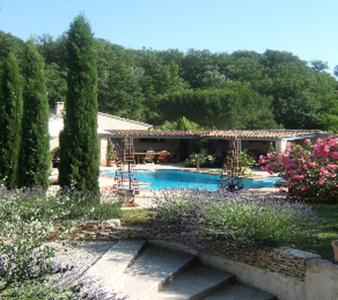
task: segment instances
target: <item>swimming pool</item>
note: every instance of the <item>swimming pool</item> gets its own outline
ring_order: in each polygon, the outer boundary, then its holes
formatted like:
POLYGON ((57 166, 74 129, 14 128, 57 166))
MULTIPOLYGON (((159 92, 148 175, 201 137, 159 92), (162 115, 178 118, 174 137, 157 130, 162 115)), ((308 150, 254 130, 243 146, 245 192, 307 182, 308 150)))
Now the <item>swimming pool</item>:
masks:
MULTIPOLYGON (((175 169, 171 170, 167 169, 161 170, 139 170, 135 171, 135 175, 138 181, 149 183, 146 185, 141 185, 140 189, 160 190, 169 189, 196 189, 212 191, 218 191, 219 175, 198 173, 175 169)), ((256 179, 244 178, 243 181, 244 185, 244 189, 274 187, 276 182, 280 178, 276 177, 267 177, 256 179)), ((111 170, 107 171, 103 171, 103 175, 111 176, 115 176, 115 171, 111 170)))

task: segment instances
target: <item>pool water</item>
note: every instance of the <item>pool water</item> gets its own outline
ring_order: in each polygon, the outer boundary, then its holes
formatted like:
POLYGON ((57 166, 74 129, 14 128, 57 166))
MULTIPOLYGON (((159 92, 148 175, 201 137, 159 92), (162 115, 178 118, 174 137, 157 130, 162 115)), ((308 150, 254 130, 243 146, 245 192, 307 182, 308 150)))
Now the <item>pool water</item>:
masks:
MULTIPOLYGON (((140 189, 160 190, 169 189, 195 189, 213 191, 218 191, 219 175, 198 173, 180 170, 135 170, 135 176, 138 181, 149 183, 146 185, 141 185, 140 189)), ((244 189, 259 188, 274 187, 276 182, 280 178, 276 177, 268 177, 256 179, 244 178, 243 181, 244 185, 244 189)), ((113 176, 115 175, 115 171, 104 171, 103 175, 113 176)))

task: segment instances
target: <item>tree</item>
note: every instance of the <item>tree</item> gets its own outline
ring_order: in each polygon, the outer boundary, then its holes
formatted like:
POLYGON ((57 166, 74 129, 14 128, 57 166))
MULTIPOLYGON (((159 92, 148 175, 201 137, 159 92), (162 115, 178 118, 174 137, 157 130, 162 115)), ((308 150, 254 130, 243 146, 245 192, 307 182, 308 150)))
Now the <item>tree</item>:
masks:
POLYGON ((172 93, 161 98, 162 106, 159 113, 163 114, 163 117, 170 121, 175 121, 179 117, 183 117, 183 114, 191 121, 196 123, 202 127, 207 128, 232 129, 251 129, 276 128, 277 126, 274 121, 270 106, 271 106, 271 99, 260 95, 250 88, 248 85, 237 82, 231 82, 223 89, 188 90, 180 93, 172 93))
POLYGON ((53 63, 48 65, 47 65, 45 69, 46 79, 46 86, 48 94, 48 99, 50 108, 52 109, 56 106, 56 102, 65 102, 66 98, 67 86, 66 79, 66 72, 61 70, 59 66, 57 64, 53 63))
POLYGON ((7 188, 15 188, 17 184, 17 177, 19 153, 20 147, 22 114, 23 106, 22 93, 23 83, 16 54, 12 50, 9 54, 5 64, 1 80, 0 93, 0 143, 0 180, 4 180, 7 188))
POLYGON ((176 130, 191 131, 196 130, 198 129, 198 125, 190 120, 183 116, 177 120, 176 129, 176 130))
POLYGON ((18 183, 19 187, 32 187, 47 188, 48 184, 48 173, 50 164, 49 155, 48 113, 48 101, 45 83, 44 64, 43 59, 31 40, 25 43, 22 56, 23 61, 22 66, 22 70, 24 78, 24 84, 23 97, 24 101, 22 127, 22 144, 20 154, 18 173, 18 183))
POLYGON ((311 69, 317 72, 319 72, 326 71, 328 68, 328 63, 321 60, 314 60, 310 62, 310 65, 311 69))
POLYGON ((67 82, 68 88, 66 104, 66 114, 64 122, 64 129, 60 136, 60 155, 59 182, 62 187, 71 187, 81 191, 88 191, 98 192, 98 181, 99 171, 97 135, 97 70, 95 41, 89 24, 84 17, 81 15, 74 19, 68 32, 67 43, 68 70, 67 82))

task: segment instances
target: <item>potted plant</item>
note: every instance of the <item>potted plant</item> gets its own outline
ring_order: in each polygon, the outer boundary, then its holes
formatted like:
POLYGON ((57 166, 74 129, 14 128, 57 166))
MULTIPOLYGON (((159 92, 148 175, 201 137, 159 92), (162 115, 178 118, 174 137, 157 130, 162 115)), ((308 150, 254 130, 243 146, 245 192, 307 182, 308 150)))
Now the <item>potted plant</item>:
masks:
POLYGON ((108 139, 107 149, 106 160, 106 166, 111 167, 116 161, 117 157, 117 153, 116 148, 113 144, 111 140, 112 139, 108 139))
POLYGON ((333 240, 335 241, 332 241, 333 252, 334 256, 334 259, 337 263, 338 261, 338 240, 333 240))

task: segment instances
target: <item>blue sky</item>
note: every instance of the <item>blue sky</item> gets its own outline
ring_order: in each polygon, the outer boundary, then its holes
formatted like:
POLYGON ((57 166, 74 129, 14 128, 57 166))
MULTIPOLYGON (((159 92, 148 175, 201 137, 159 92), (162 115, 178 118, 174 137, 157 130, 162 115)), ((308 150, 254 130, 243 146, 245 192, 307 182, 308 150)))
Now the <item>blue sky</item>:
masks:
POLYGON ((48 33, 56 37, 66 31, 70 22, 78 13, 84 13, 91 23, 95 35, 106 39, 129 48, 140 48, 144 47, 156 49, 177 48, 183 50, 191 48, 230 52, 240 49, 246 49, 262 52, 268 49, 286 50, 292 52, 305 60, 321 59, 328 62, 331 69, 338 63, 338 0, 178 0, 0 0, 0 29, 26 39, 32 36, 48 33))

